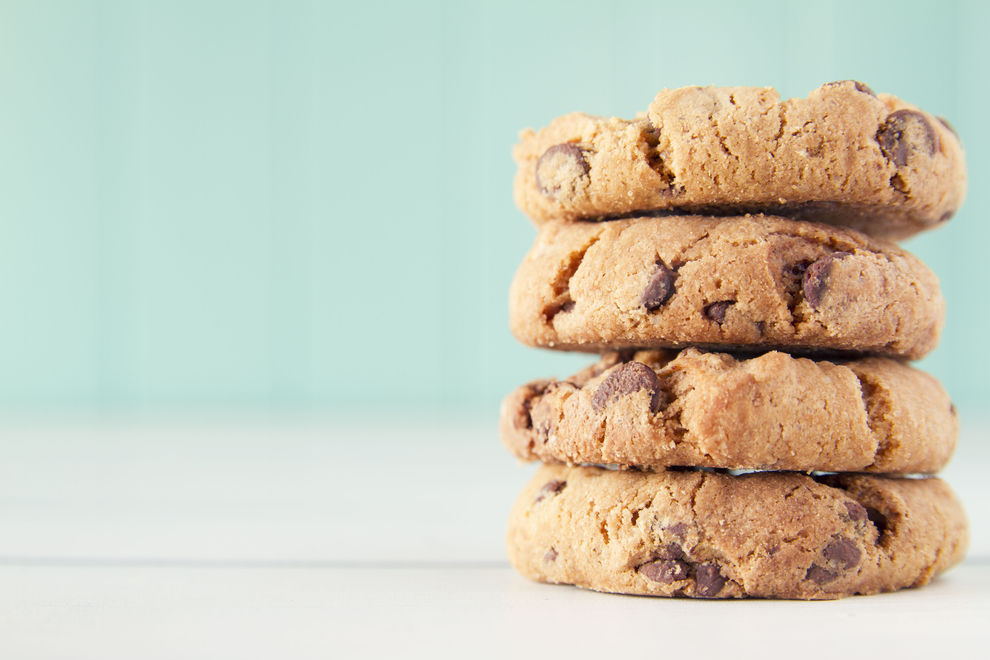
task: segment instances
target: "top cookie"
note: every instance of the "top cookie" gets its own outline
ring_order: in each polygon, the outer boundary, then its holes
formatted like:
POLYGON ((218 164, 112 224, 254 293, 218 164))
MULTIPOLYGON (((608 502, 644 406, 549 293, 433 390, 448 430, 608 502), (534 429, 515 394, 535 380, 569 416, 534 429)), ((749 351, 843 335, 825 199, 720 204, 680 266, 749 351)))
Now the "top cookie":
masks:
POLYGON ((513 154, 519 166, 515 181, 515 198, 518 206, 538 224, 551 219, 605 219, 623 215, 670 211, 733 215, 757 211, 846 226, 889 239, 902 239, 948 220, 964 201, 966 173, 962 144, 948 123, 887 94, 876 94, 863 83, 844 81, 823 85, 806 98, 782 101, 773 88, 733 87, 692 87, 660 91, 646 115, 632 120, 595 117, 578 113, 562 116, 540 131, 524 130, 513 154))

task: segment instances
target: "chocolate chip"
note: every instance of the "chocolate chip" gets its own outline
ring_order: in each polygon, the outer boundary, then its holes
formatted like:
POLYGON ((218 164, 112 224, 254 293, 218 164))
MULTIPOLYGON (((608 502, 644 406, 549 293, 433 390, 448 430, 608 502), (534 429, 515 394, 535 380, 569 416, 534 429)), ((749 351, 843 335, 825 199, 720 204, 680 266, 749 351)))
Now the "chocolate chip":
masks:
POLYGON ((958 133, 955 129, 950 123, 947 119, 941 116, 937 116, 936 119, 948 130, 955 136, 958 138, 958 133))
POLYGON ((954 416, 957 416, 957 410, 954 404, 950 402, 950 414, 954 416))
POLYGON ((674 535, 683 540, 685 538, 688 527, 684 522, 680 522, 675 524, 665 528, 665 529, 669 531, 674 535))
POLYGON ((850 519, 856 522, 865 521, 868 517, 866 509, 860 503, 853 501, 846 501, 844 503, 849 515, 850 519))
POLYGON ((707 305, 704 309, 704 315, 711 320, 720 325, 724 322, 726 312, 729 307, 735 303, 734 299, 733 300, 720 301, 707 305))
POLYGON ((683 561, 687 561, 687 556, 682 547, 675 543, 670 543, 665 546, 657 553, 657 557, 661 559, 675 559, 683 561))
POLYGON ((867 85, 859 81, 853 81, 856 90, 874 97, 876 96, 875 92, 867 85))
POLYGON ((817 260, 807 267, 802 277, 802 288, 805 298, 812 309, 817 309, 820 305, 827 289, 827 281, 834 261, 844 258, 851 254, 847 252, 837 252, 817 260))
POLYGON ((620 365, 613 369, 599 385, 592 398, 592 407, 598 413, 609 403, 625 395, 644 390, 651 392, 650 411, 656 414, 665 402, 661 388, 661 383, 655 372, 645 364, 638 362, 629 362, 620 365))
POLYGON ((659 144, 660 136, 660 131, 658 127, 647 124, 641 132, 641 138, 646 146, 646 158, 648 166, 655 171, 668 187, 660 191, 663 194, 671 194, 675 178, 673 171, 667 166, 663 158, 657 148, 659 144))
POLYGON ((543 557, 543 562, 552 562, 556 560, 558 554, 555 548, 551 547, 545 554, 543 557))
POLYGON ((953 209, 942 214, 938 220, 938 223, 943 223, 949 221, 955 214, 957 210, 953 209))
POLYGON ((641 296, 641 304, 649 311, 654 311, 666 303, 673 294, 675 290, 674 282, 675 278, 674 272, 666 267, 662 260, 656 259, 656 269, 649 279, 648 283, 641 296))
POLYGON ((836 537, 824 548, 823 555, 827 561, 841 564, 843 568, 847 569, 851 568, 859 563, 861 556, 861 551, 854 541, 844 537, 836 537))
POLYGON ((727 580, 721 575, 720 570, 717 564, 713 562, 698 565, 695 572, 695 579, 696 595, 703 597, 712 597, 717 595, 722 589, 727 580))
POLYGON ((835 580, 839 574, 816 564, 814 564, 807 570, 805 579, 811 580, 820 585, 835 580))
POLYGON ((523 386, 522 390, 522 399, 513 417, 513 424, 514 428, 522 430, 533 429, 532 409, 535 400, 544 394, 547 389, 548 381, 534 381, 523 386))
POLYGON ((871 96, 876 96, 875 92, 866 84, 855 80, 841 80, 828 83, 823 86, 833 86, 840 85, 847 82, 851 82, 857 91, 867 94, 871 96))
POLYGON ((884 155, 898 167, 906 165, 910 154, 917 151, 921 151, 932 156, 940 146, 938 134, 925 116, 918 111, 903 109, 891 113, 880 127, 877 133, 876 138, 884 155))
POLYGON ((539 439, 544 446, 549 440, 551 426, 549 420, 541 420, 539 424, 535 424, 535 430, 539 439))
POLYGON ((559 480, 552 480, 543 486, 538 493, 534 501, 535 502, 539 502, 546 498, 549 495, 558 493, 564 489, 567 482, 559 480))
POLYGON ((550 147, 541 155, 536 164, 535 173, 535 181, 537 188, 543 195, 553 197, 562 191, 566 187, 573 188, 577 181, 587 176, 590 169, 583 150, 576 145, 569 143, 562 143, 550 147))
POLYGON ((870 507, 866 507, 867 514, 870 521, 878 531, 878 537, 883 535, 888 526, 888 521, 886 516, 877 509, 870 507))
POLYGON ((683 580, 689 578, 689 565, 682 561, 671 559, 661 559, 646 563, 638 567, 638 571, 652 581, 664 584, 669 584, 675 581, 683 580))
POLYGON ((514 411, 512 424, 514 429, 521 430, 527 430, 532 429, 533 425, 531 416, 532 398, 528 397, 522 401, 520 406, 514 411))

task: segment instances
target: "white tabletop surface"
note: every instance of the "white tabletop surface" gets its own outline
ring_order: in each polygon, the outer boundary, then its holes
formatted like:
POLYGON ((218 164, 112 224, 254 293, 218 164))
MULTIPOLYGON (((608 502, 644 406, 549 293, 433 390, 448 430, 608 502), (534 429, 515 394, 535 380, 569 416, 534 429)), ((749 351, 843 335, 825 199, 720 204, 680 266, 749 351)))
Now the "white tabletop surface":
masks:
POLYGON ((480 657, 690 653, 699 658, 721 651, 734 657, 835 657, 835 653, 913 657, 950 652, 986 653, 990 635, 990 485, 983 475, 990 462, 990 448, 984 426, 965 426, 956 459, 942 475, 962 497, 974 527, 968 561, 925 589, 821 603, 686 601, 615 596, 531 583, 516 575, 505 562, 502 542, 506 513, 534 467, 517 465, 500 446, 494 424, 380 423, 282 423, 10 423, 0 426, 0 523, 0 658, 312 658, 444 656, 480 657))

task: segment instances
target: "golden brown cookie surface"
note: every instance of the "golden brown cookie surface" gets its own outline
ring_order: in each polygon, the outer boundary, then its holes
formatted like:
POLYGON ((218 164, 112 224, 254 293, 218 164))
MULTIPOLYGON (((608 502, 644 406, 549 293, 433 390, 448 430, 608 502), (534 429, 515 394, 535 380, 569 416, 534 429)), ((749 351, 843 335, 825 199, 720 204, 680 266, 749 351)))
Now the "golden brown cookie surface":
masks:
POLYGON ((922 585, 963 558, 968 540, 968 526, 961 506, 947 485, 937 478, 914 479, 856 475, 837 475, 819 479, 791 473, 758 473, 740 476, 694 471, 654 473, 622 472, 586 467, 543 466, 524 489, 510 515, 507 545, 510 561, 519 572, 531 579, 617 593, 716 598, 755 597, 807 599, 827 599, 856 594, 871 594, 922 585))
POLYGON ((935 348, 944 318, 944 303, 936 276, 917 258, 890 243, 843 228, 766 216, 715 217, 697 216, 665 216, 592 223, 546 222, 517 272, 510 290, 510 328, 521 342, 538 347, 599 352, 621 348, 678 348, 690 345, 727 349, 866 352, 917 359, 935 348))
POLYGON ((782 101, 772 88, 736 87, 692 87, 660 91, 645 116, 633 120, 609 119, 576 113, 560 117, 538 132, 524 131, 514 153, 518 168, 514 186, 517 205, 539 224, 551 220, 597 219, 660 211, 732 214, 760 212, 853 227, 871 235, 901 239, 948 220, 964 201, 966 186, 965 158, 960 141, 948 123, 887 94, 876 95, 862 83, 843 81, 824 85, 805 98, 782 101))
POLYGON ((895 473, 933 473, 945 466, 955 447, 959 427, 953 405, 936 378, 893 359, 867 358, 838 363, 798 358, 776 351, 747 359, 690 348, 682 351, 645 351, 607 354, 597 363, 567 379, 537 381, 518 388, 502 403, 501 436, 508 449, 521 459, 574 464, 595 464, 661 470, 674 465, 734 469, 895 473))

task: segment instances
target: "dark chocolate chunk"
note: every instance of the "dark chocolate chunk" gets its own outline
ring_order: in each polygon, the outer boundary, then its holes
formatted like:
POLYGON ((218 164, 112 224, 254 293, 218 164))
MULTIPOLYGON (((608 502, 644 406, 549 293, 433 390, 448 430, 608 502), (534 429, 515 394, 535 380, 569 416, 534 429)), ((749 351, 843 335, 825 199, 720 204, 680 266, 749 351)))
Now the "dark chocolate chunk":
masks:
POLYGON ((669 584, 675 581, 683 580, 689 578, 689 565, 685 562, 674 559, 660 559, 640 565, 637 570, 650 580, 664 584, 669 584))
POLYGON ((668 301, 675 291, 675 273, 666 267, 662 260, 656 259, 656 269, 649 279, 648 283, 641 296, 641 304, 649 311, 655 311, 668 301))
POLYGON ((520 405, 515 412, 513 423, 514 428, 522 430, 533 429, 532 409, 534 404, 534 400, 543 395, 547 389, 548 381, 534 381, 524 386, 524 394, 520 405))
POLYGON ((733 300, 720 301, 709 304, 704 309, 704 315, 711 320, 720 325, 724 322, 726 312, 729 307, 735 303, 734 299, 733 300))
POLYGON ((876 95, 874 91, 867 85, 859 81, 854 80, 853 83, 856 90, 861 92, 875 97, 876 95))
POLYGON ((833 581, 838 577, 838 573, 832 571, 816 564, 814 564, 807 570, 805 579, 811 580, 820 585, 833 581))
POLYGON ((592 397, 592 407, 598 413, 609 403, 625 395, 637 392, 644 389, 651 393, 650 411, 654 413, 658 412, 665 402, 660 381, 655 372, 645 364, 633 361, 616 366, 603 380, 592 397))
POLYGON ((683 540, 685 538, 688 528, 686 524, 682 522, 680 522, 665 528, 666 529, 679 538, 683 540))
POLYGON ((563 490, 567 482, 559 480, 552 480, 543 486, 538 493, 534 501, 539 502, 549 495, 558 493, 563 490))
POLYGON ((667 187, 660 191, 665 194, 670 194, 674 192, 673 187, 675 176, 673 172, 666 164, 663 158, 657 149, 660 137, 660 132, 659 128, 648 124, 643 130, 641 134, 642 139, 646 147, 646 159, 648 164, 663 180, 667 187))
POLYGON ((539 439, 544 446, 549 440, 550 429, 551 427, 549 420, 542 420, 537 424, 535 426, 535 430, 539 439))
POLYGON ((703 597, 715 597, 722 589, 727 580, 721 573, 718 565, 713 562, 707 562, 696 567, 695 574, 696 595, 703 597))
POLYGON ((859 563, 862 554, 860 549, 853 540, 843 537, 834 538, 824 549, 823 556, 827 561, 839 564, 846 569, 851 568, 859 563))
POLYGON ((841 80, 828 83, 824 86, 831 86, 840 85, 846 82, 851 82, 857 91, 867 94, 871 96, 876 96, 875 92, 866 84, 855 80, 841 80))
POLYGON ((675 559, 683 561, 687 561, 687 557, 682 547, 675 543, 670 543, 665 546, 657 553, 657 557, 661 559, 675 559))
POLYGON ((891 113, 880 127, 876 135, 876 139, 884 155, 898 167, 902 167, 906 164, 911 153, 920 151, 932 156, 940 146, 938 134, 925 116, 919 112, 913 110, 903 109, 891 113))
POLYGON ((532 419, 530 414, 532 405, 532 397, 526 397, 521 404, 514 412, 512 424, 514 429, 523 430, 527 430, 532 429, 533 425, 532 419))
POLYGON ((565 182, 570 183, 588 175, 590 168, 583 150, 575 144, 567 143, 562 143, 550 147, 541 155, 536 164, 535 171, 535 182, 538 190, 545 196, 554 196, 564 188, 565 182))
POLYGON ((860 503, 853 501, 847 501, 844 503, 850 518, 854 521, 858 522, 867 520, 868 517, 866 509, 860 503))
POLYGON ((552 562, 556 560, 558 554, 555 548, 551 547, 545 554, 543 557, 543 562, 552 562))
POLYGON ((947 119, 941 116, 937 116, 936 119, 948 130, 954 135, 958 138, 959 137, 958 133, 955 129, 947 119))
POLYGON ((827 281, 834 261, 839 260, 851 254, 847 252, 837 252, 817 260, 807 267, 802 277, 802 288, 805 298, 812 309, 817 309, 820 305, 827 289, 827 281))

